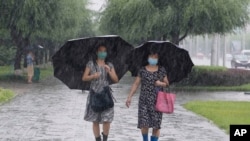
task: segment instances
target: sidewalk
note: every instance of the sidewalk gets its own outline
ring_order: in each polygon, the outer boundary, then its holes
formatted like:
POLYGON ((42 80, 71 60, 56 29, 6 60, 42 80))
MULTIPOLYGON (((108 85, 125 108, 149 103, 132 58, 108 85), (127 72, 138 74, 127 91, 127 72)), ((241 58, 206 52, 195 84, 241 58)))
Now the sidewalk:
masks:
MULTIPOLYGON (((18 95, 10 102, 0 106, 0 141, 95 141, 92 132, 92 124, 83 120, 87 92, 82 93, 82 91, 69 89, 55 78, 50 79, 49 81, 27 86, 30 90, 18 95)), ((177 95, 177 99, 175 107, 175 113, 170 115, 164 114, 163 119, 160 141, 229 141, 229 136, 206 119, 184 109, 181 105, 184 101, 179 99, 183 99, 181 95, 177 95)), ((141 141, 141 137, 140 130, 137 129, 137 107, 138 91, 134 97, 130 109, 126 108, 125 103, 126 98, 133 80, 126 77, 119 82, 119 84, 113 85, 114 95, 117 101, 115 104, 115 118, 110 130, 109 141, 141 141)))

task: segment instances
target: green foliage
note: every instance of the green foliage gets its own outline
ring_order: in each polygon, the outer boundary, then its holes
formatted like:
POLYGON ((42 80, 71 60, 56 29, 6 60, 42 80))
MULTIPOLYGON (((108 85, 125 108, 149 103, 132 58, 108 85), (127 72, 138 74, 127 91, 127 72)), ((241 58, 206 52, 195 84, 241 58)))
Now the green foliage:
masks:
MULTIPOLYGON (((25 74, 19 76, 14 74, 14 70, 13 66, 0 66, 0 81, 9 82, 14 82, 12 81, 16 82, 17 81, 22 82, 26 82, 27 78, 27 74, 23 73, 25 74)), ((44 80, 52 76, 53 76, 53 67, 51 66, 47 66, 49 67, 41 68, 40 69, 40 80, 44 80)))
POLYGON ((234 101, 192 101, 184 105, 185 108, 194 112, 208 119, 213 121, 217 126, 225 130, 229 135, 229 125, 232 124, 250 124, 250 117, 249 119, 250 114, 249 105, 250 107, 250 102, 246 102, 240 101, 236 102, 234 101))
POLYGON ((186 86, 192 86, 196 87, 203 86, 221 86, 219 87, 228 86, 239 86, 241 85, 250 83, 250 71, 246 70, 236 69, 229 69, 222 67, 199 66, 196 66, 191 70, 193 71, 189 74, 188 78, 184 79, 180 82, 176 83, 177 86, 185 87, 186 86))
POLYGON ((106 34, 119 34, 126 38, 125 39, 138 41, 139 40, 155 39, 157 40, 161 39, 165 40, 167 38, 173 42, 178 44, 180 40, 184 39, 188 35, 212 34, 215 33, 224 34, 232 31, 236 28, 240 28, 245 26, 249 19, 248 14, 248 10, 249 0, 244 0, 240 1, 236 0, 230 0, 225 2, 224 0, 211 0, 206 1, 202 0, 187 0, 183 1, 169 0, 109 0, 107 6, 107 7, 102 14, 100 27, 104 32, 106 34))
POLYGON ((0 76, 2 76, 8 74, 14 73, 14 69, 13 66, 9 66, 11 65, 7 66, 0 66, 0 76))
POLYGON ((53 67, 51 66, 48 67, 39 69, 41 70, 39 71, 41 72, 40 75, 41 80, 44 80, 52 76, 53 76, 53 67))
POLYGON ((227 68, 226 67, 216 66, 194 66, 192 69, 192 71, 196 73, 203 72, 218 72, 227 71, 227 68))
POLYGON ((0 45, 0 66, 5 65, 11 65, 9 64, 13 63, 13 61, 15 53, 15 48, 11 47, 5 47, 0 45))
POLYGON ((107 1, 107 7, 102 14, 102 16, 100 20, 101 22, 100 26, 100 30, 105 33, 115 34, 119 34, 124 26, 121 18, 122 16, 121 12, 120 12, 125 4, 129 1, 127 0, 111 0, 107 1))
POLYGON ((155 16, 157 15, 157 11, 153 5, 149 1, 141 0, 133 0, 135 1, 130 1, 126 3, 126 4, 120 12, 122 13, 121 21, 123 21, 122 33, 126 33, 129 31, 131 32, 128 34, 124 34, 127 36, 123 36, 127 39, 133 42, 133 40, 136 41, 136 40, 147 39, 144 37, 149 37, 150 35, 150 30, 147 29, 151 29, 153 24, 156 20, 155 16))
POLYGON ((173 89, 177 91, 250 91, 250 84, 243 84, 245 85, 235 86, 188 86, 174 87, 173 89))
POLYGON ((90 16, 90 11, 86 9, 87 0, 76 0, 72 1, 66 0, 21 0, 23 1, 15 0, 0 0, 0 14, 1 12, 0 20, 0 35, 4 34, 8 37, 0 37, 0 45, 4 45, 7 47, 11 46, 5 43, 3 44, 2 41, 10 40, 17 48, 15 62, 15 69, 20 69, 20 63, 22 56, 26 53, 25 50, 26 47, 32 44, 41 45, 45 47, 51 51, 63 43, 67 40, 73 38, 77 38, 80 36, 84 36, 93 35, 92 26, 92 22, 90 16))
POLYGON ((189 6, 188 6, 184 17, 187 19, 193 18, 191 19, 194 19, 191 24, 195 26, 195 29, 193 26, 191 33, 197 35, 206 33, 210 34, 215 33, 223 34, 228 32, 232 32, 237 27, 244 27, 247 22, 248 22, 249 18, 249 13, 248 9, 249 1, 247 0, 243 0, 239 1, 235 0, 230 0, 226 1, 222 0, 212 0, 208 1, 196 0, 190 0, 190 2, 189 6))
POLYGON ((14 92, 10 90, 6 89, 4 89, 0 88, 0 103, 6 102, 7 101, 14 97, 14 92))

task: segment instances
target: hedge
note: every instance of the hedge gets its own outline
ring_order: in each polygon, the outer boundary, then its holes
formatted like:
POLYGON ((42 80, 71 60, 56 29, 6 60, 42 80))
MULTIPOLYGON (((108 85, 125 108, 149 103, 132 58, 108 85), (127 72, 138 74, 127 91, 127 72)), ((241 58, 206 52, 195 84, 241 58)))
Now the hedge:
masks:
POLYGON ((178 86, 237 86, 250 83, 250 72, 249 70, 235 69, 228 69, 224 67, 220 67, 202 66, 196 66, 194 67, 193 67, 192 71, 187 78, 176 84, 178 86))

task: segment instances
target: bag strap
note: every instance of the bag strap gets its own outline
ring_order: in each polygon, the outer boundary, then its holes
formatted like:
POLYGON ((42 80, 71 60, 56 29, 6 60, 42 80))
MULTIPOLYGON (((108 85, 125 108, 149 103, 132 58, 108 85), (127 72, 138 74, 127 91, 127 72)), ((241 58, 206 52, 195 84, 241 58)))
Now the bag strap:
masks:
POLYGON ((95 69, 96 73, 98 71, 97 68, 97 62, 95 61, 93 61, 93 65, 95 69))

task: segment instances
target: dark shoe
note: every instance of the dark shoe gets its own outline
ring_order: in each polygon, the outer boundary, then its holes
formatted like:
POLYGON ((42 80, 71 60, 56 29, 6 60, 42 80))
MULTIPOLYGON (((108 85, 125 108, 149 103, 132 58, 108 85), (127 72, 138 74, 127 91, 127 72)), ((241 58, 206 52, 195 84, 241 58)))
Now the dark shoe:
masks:
POLYGON ((107 141, 108 137, 108 135, 106 135, 103 133, 102 132, 103 137, 103 141, 107 141))
POLYGON ((96 141, 101 141, 101 136, 100 136, 96 138, 96 141))

